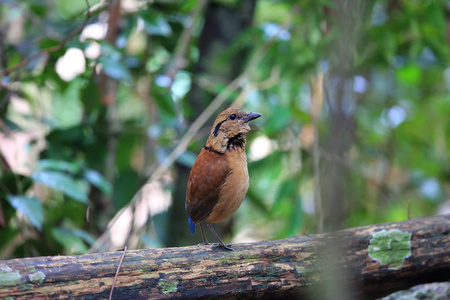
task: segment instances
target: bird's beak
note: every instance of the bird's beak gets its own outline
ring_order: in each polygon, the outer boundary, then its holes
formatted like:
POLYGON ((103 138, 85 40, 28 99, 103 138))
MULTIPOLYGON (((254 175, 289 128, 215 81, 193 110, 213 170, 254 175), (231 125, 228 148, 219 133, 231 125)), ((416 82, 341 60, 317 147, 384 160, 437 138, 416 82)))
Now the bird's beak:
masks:
POLYGON ((258 118, 261 117, 261 114, 252 112, 250 112, 242 119, 244 122, 248 122, 250 121, 258 118))

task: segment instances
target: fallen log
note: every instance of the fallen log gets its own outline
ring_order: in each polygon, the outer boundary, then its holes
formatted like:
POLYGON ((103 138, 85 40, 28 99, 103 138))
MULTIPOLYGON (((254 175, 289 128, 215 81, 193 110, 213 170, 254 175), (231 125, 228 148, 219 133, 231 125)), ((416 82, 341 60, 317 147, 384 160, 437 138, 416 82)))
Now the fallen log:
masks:
MULTIPOLYGON (((332 233, 301 236, 286 239, 233 245, 233 252, 205 245, 175 248, 135 250, 125 252, 112 295, 112 299, 168 299, 181 298, 185 299, 216 298, 224 299, 249 298, 283 298, 299 296, 314 296, 324 282, 345 282, 351 286, 346 293, 355 298, 376 298, 419 284, 450 280, 450 215, 381 224, 343 230, 332 233), (336 267, 333 272, 329 265, 336 267)), ((123 252, 69 256, 39 257, 0 261, 0 298, 27 299, 63 298, 80 299, 107 299, 123 252)))

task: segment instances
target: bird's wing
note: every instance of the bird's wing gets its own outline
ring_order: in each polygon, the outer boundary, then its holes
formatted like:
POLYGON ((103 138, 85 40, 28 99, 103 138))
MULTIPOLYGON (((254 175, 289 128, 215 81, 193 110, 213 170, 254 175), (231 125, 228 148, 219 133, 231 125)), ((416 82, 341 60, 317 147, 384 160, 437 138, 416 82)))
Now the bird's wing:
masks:
POLYGON ((211 212, 217 202, 222 185, 231 171, 228 165, 225 155, 221 155, 202 149, 193 166, 189 177, 186 196, 186 209, 187 213, 191 218, 194 223, 198 223, 205 219, 211 212))

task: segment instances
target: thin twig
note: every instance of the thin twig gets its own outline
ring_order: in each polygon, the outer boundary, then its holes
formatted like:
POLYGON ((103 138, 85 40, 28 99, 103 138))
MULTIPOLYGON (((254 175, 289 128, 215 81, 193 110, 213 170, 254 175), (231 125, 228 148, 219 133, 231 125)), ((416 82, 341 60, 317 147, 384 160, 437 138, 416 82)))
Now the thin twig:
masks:
POLYGON ((324 84, 324 88, 325 100, 327 103, 327 107, 330 112, 334 112, 334 106, 331 101, 331 97, 326 84, 324 84))
POLYGON ((411 220, 411 202, 408 198, 407 207, 407 220, 411 220))
POLYGON ((48 48, 43 49, 29 56, 12 67, 0 70, 0 76, 6 76, 15 71, 28 65, 32 60, 45 54, 48 54, 57 51, 61 50, 68 41, 73 37, 79 33, 81 33, 88 23, 91 16, 90 6, 88 0, 85 0, 86 4, 88 8, 86 13, 86 17, 82 24, 77 28, 72 31, 66 36, 63 38, 59 44, 48 48))
POLYGON ((324 219, 323 206, 322 202, 321 191, 320 160, 319 139, 318 120, 321 113, 322 106, 323 100, 323 94, 324 88, 323 81, 324 77, 323 73, 319 73, 316 77, 311 80, 312 93, 311 98, 311 113, 313 124, 314 132, 314 136, 313 149, 314 147, 313 156, 314 173, 315 181, 314 196, 316 213, 318 217, 318 231, 319 233, 323 231, 324 219))
POLYGON ((116 271, 113 283, 111 287, 110 293, 109 296, 109 300, 113 299, 112 298, 113 291, 118 277, 119 272, 125 256, 127 250, 127 246, 124 246, 123 253, 116 271))
MULTIPOLYGON (((120 126, 118 122, 117 109, 117 97, 119 81, 108 76, 103 71, 100 76, 100 87, 102 104, 107 107, 106 121, 107 129, 107 151, 104 169, 104 176, 108 182, 113 183, 115 175, 115 165, 117 153, 117 143, 118 138, 117 135, 120 130, 120 126)), ((114 44, 117 38, 120 19, 121 18, 120 11, 120 0, 110 0, 108 9, 109 17, 107 25, 106 42, 114 44)))

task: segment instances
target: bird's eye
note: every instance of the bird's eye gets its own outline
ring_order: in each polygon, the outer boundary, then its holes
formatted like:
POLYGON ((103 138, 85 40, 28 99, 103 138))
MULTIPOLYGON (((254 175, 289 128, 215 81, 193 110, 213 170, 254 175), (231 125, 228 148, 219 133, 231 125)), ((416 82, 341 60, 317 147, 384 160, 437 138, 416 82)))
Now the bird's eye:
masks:
POLYGON ((238 117, 234 114, 231 114, 229 117, 230 120, 234 120, 238 117))

